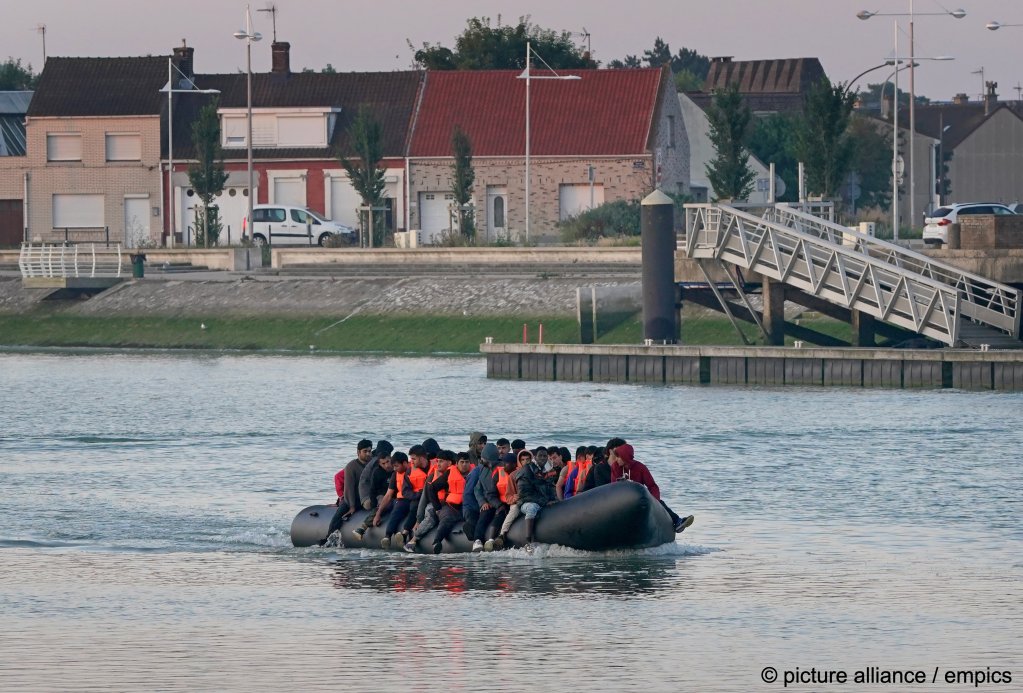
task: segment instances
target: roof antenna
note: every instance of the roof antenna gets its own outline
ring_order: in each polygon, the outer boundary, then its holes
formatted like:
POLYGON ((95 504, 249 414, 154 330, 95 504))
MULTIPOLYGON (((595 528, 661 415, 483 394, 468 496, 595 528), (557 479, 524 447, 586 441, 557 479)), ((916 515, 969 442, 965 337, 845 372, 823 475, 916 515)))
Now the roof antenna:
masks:
POLYGON ((43 63, 45 68, 46 56, 46 24, 40 23, 35 27, 35 31, 40 34, 42 39, 43 59, 43 63))
POLYGON ((273 44, 277 42, 276 31, 276 16, 278 9, 275 3, 271 2, 267 4, 266 8, 257 10, 258 12, 269 13, 272 19, 273 44))

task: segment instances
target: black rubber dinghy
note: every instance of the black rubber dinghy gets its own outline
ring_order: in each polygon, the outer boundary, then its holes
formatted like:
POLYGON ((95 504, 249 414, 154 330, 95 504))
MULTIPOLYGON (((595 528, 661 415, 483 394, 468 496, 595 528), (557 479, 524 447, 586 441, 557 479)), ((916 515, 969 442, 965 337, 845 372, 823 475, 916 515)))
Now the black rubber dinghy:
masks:
MULTIPOLYGON (((535 524, 535 540, 540 543, 553 544, 589 551, 647 548, 676 541, 671 519, 661 504, 639 483, 623 481, 599 487, 542 509, 535 524)), ((291 539, 295 547, 315 546, 324 541, 336 507, 331 505, 316 505, 305 508, 295 517, 291 526, 291 539)), ((361 540, 354 538, 353 531, 369 513, 359 510, 343 524, 340 531, 340 544, 347 548, 363 548, 380 549, 386 523, 386 514, 380 527, 370 527, 361 540)), ((460 524, 442 547, 442 553, 470 552, 472 542, 464 535, 460 524)), ((520 516, 511 527, 508 537, 514 547, 525 545, 526 535, 524 518, 520 516)), ((419 552, 428 552, 433 545, 434 529, 419 542, 419 552)), ((390 550, 401 550, 402 546, 391 546, 390 550)))

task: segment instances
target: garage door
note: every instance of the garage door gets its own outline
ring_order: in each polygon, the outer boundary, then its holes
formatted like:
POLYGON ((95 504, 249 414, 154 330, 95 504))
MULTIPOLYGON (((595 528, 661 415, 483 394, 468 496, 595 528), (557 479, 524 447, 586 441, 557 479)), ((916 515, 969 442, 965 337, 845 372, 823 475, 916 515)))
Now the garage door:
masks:
POLYGON ((104 195, 86 194, 54 194, 52 200, 52 211, 53 225, 54 229, 75 228, 101 228, 105 226, 104 203, 104 195))
POLYGON ((273 200, 274 204, 289 206, 305 207, 306 203, 306 189, 305 180, 301 178, 275 178, 273 191, 274 195, 273 200))
POLYGON ((125 246, 131 248, 138 248, 144 242, 150 239, 150 211, 149 196, 139 196, 124 197, 124 220, 125 246))
POLYGON ((23 208, 21 199, 15 200, 0 200, 0 246, 15 246, 21 243, 23 239, 23 208))
POLYGON ((604 193, 602 185, 594 185, 592 195, 593 204, 591 206, 591 185, 587 184, 562 184, 559 189, 559 217, 562 221, 589 209, 604 204, 604 193))
POLYGON ((359 218, 357 208, 362 205, 362 199, 351 184, 348 175, 342 176, 330 176, 329 181, 330 208, 328 211, 332 220, 355 228, 359 228, 359 218))
POLYGON ((419 202, 422 236, 423 243, 433 243, 440 234, 447 231, 451 228, 451 222, 449 210, 449 205, 453 203, 453 194, 444 192, 419 192, 419 202))

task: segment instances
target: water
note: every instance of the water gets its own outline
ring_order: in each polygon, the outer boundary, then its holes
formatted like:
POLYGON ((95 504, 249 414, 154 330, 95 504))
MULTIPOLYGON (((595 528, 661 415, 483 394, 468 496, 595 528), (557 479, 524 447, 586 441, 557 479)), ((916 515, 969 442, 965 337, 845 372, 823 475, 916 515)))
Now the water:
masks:
MULTIPOLYGON (((1023 493, 1018 451, 1023 443, 1023 394, 823 389, 715 388, 487 381, 480 360, 75 353, 9 353, 0 355, 0 682, 1 690, 486 690, 559 689, 743 691, 783 689, 760 679, 764 667, 854 671, 868 667, 925 670, 928 683, 912 690, 978 690, 942 682, 946 670, 1010 671, 1015 684, 980 686, 981 690, 1016 690, 1023 679, 1023 493), (674 510, 695 513, 698 521, 673 544, 646 551, 591 555, 558 547, 475 556, 416 556, 336 549, 293 549, 288 538, 289 523, 299 508, 333 498, 332 477, 362 437, 389 438, 401 449, 432 435, 447 447, 462 449, 472 430, 571 447, 620 435, 634 443, 674 510)), ((896 686, 806 685, 798 690, 900 690, 896 686)))

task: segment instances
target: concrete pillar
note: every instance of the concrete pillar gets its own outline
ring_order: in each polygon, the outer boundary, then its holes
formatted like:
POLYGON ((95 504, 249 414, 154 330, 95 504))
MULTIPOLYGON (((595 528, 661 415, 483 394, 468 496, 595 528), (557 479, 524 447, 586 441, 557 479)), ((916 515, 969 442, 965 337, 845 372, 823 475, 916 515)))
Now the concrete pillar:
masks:
POLYGON ((579 287, 577 290, 577 316, 579 327, 579 338, 580 344, 592 344, 595 340, 594 309, 594 292, 593 287, 579 287))
POLYGON ((674 278, 674 264, 676 241, 674 229, 674 202, 661 191, 656 190, 641 201, 642 280, 643 306, 642 314, 644 339, 650 339, 657 343, 673 344, 678 342, 679 332, 676 310, 676 292, 674 278))
POLYGON ((762 319, 767 336, 766 341, 769 346, 784 346, 784 314, 785 292, 786 287, 784 283, 764 277, 762 285, 763 307, 762 319))
POLYGON ((852 346, 863 347, 876 347, 875 317, 857 310, 851 310, 852 338, 852 346))

